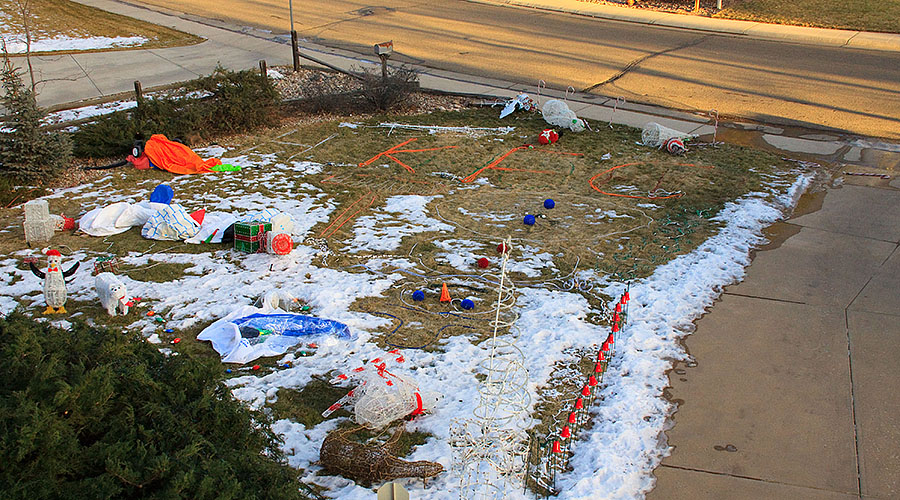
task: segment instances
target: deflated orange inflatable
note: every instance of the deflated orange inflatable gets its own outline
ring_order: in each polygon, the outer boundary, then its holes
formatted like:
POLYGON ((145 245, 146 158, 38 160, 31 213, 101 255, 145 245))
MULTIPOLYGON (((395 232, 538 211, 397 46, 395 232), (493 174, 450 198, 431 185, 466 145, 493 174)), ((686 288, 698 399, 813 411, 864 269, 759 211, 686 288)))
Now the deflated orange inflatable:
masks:
POLYGON ((144 151, 154 165, 159 168, 177 174, 189 174, 210 172, 212 167, 222 164, 218 158, 210 158, 204 161, 186 145, 168 140, 164 134, 154 134, 146 142, 144 151))

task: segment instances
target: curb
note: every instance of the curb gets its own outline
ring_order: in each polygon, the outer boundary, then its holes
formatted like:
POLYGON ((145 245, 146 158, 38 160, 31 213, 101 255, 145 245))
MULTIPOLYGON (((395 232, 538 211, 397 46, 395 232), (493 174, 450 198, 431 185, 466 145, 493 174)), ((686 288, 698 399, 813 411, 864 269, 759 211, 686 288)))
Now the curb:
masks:
POLYGON ((817 28, 705 17, 654 11, 647 9, 637 9, 593 3, 583 0, 467 0, 471 2, 567 13, 609 20, 707 32, 730 36, 739 36, 762 40, 782 41, 825 46, 893 52, 900 52, 900 34, 868 32, 861 31, 817 28))

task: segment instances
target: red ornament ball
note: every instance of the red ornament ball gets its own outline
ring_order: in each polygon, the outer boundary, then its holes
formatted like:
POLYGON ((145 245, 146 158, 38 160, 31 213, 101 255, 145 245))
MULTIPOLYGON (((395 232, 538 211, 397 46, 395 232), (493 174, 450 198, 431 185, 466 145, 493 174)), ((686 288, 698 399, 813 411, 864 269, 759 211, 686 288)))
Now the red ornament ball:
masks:
POLYGON ((275 235, 272 239, 272 247, 271 252, 277 255, 286 255, 290 253, 292 249, 293 243, 291 236, 287 234, 283 233, 275 235))
POLYGON ((557 132, 551 129, 544 129, 538 138, 538 142, 543 145, 551 144, 558 142, 559 136, 557 132))
POLYGON ((490 263, 488 259, 484 257, 483 257, 479 259, 478 259, 477 263, 478 267, 484 269, 489 267, 490 263))
POLYGON ((501 253, 505 253, 509 250, 505 244, 501 242, 497 247, 497 252, 503 254, 501 253))

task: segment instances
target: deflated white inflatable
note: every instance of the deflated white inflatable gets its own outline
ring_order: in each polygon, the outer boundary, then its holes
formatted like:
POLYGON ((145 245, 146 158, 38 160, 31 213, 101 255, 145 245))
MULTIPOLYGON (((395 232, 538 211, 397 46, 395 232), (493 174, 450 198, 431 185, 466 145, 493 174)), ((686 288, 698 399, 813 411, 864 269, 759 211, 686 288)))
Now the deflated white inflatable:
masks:
POLYGON ((106 236, 123 233, 134 226, 143 226, 154 213, 168 206, 164 204, 145 201, 135 204, 124 202, 114 203, 108 206, 95 208, 84 215, 79 221, 79 230, 93 236, 106 236))
POLYGON ((200 231, 200 224, 190 216, 182 206, 177 204, 170 204, 153 214, 142 227, 142 236, 149 239, 173 241, 182 241, 195 236, 200 231))

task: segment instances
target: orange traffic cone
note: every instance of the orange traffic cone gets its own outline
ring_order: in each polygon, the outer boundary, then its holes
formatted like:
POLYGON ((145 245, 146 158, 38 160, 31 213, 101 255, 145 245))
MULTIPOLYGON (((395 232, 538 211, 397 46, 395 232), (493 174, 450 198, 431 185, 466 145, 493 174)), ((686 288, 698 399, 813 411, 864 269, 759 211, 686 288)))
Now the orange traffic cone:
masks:
POLYGON ((440 298, 440 302, 449 302, 452 300, 451 299, 447 285, 445 282, 442 286, 442 289, 440 298))

